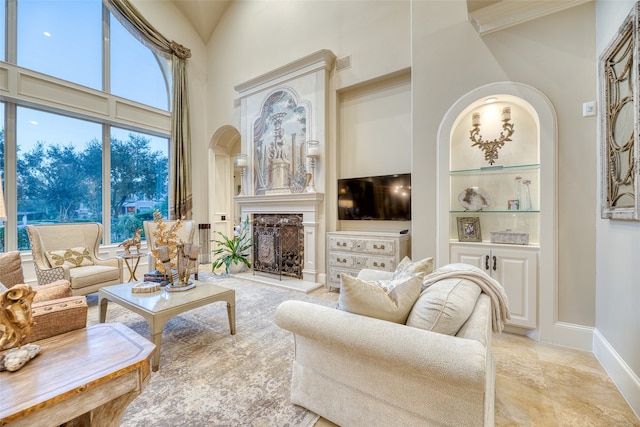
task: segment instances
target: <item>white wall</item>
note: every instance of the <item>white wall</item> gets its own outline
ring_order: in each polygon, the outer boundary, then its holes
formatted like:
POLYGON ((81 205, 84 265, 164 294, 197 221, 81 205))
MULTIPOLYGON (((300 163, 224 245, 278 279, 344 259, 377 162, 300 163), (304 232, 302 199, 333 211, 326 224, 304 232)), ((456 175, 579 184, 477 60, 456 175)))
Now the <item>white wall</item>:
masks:
POLYGON ((413 145, 413 190, 414 216, 413 235, 421 238, 413 240, 413 257, 422 257, 436 253, 436 143, 438 127, 448 108, 465 94, 478 87, 492 82, 509 81, 521 82, 539 90, 551 100, 558 115, 558 270, 557 309, 551 321, 588 326, 595 326, 595 228, 596 158, 596 118, 581 116, 582 102, 596 100, 594 37, 594 5, 590 3, 480 37, 467 20, 465 1, 416 1, 412 3, 413 145))
MULTIPOLYGON (((640 414, 640 335, 640 280, 638 276, 637 262, 640 257, 640 223, 600 219, 599 204, 596 213, 596 237, 597 241, 596 260, 596 323, 597 333, 594 342, 594 351, 625 396, 637 414, 640 414)), ((596 38, 597 56, 601 54, 617 33, 619 27, 635 3, 635 1, 596 1, 596 38)), ((592 194, 599 200, 601 190, 598 185, 598 191, 592 194)), ((598 167, 598 183, 602 172, 598 167)))

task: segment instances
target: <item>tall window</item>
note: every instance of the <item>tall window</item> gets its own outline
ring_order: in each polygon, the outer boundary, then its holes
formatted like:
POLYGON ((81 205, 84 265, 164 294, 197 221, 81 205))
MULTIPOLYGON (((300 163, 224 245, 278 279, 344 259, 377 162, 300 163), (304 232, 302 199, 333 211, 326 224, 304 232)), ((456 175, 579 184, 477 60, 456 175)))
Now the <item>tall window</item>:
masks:
POLYGON ((170 68, 167 60, 155 54, 136 39, 109 13, 100 0, 0 0, 0 67, 29 91, 27 96, 17 90, 4 96, 1 113, 3 120, 7 110, 7 123, 0 122, 0 169, 9 211, 7 223, 12 227, 6 230, 0 222, 0 250, 26 250, 30 247, 25 228, 27 224, 90 221, 102 222, 106 229, 102 244, 117 243, 129 238, 157 208, 167 217, 170 120, 170 68), (11 189, 16 200, 7 200, 7 187, 11 189))
POLYGON ((111 229, 112 241, 118 242, 131 237, 131 231, 141 227, 144 220, 152 220, 154 210, 160 211, 166 218, 168 214, 168 140, 141 133, 128 131, 123 129, 111 128, 111 217, 112 225, 111 229))

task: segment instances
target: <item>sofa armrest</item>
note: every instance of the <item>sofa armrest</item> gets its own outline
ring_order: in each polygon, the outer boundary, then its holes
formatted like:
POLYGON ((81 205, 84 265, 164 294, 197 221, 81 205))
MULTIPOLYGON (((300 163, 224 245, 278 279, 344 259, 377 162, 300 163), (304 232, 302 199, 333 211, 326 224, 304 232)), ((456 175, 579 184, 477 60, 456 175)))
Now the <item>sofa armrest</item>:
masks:
POLYGON ((386 271, 371 269, 361 269, 357 276, 358 279, 370 281, 375 280, 387 280, 391 279, 394 273, 386 271))
POLYGON ((93 262, 97 265, 115 267, 122 268, 123 264, 123 259, 119 257, 107 258, 99 258, 95 257, 93 262))
POLYGON ((435 380, 457 387, 485 390, 487 349, 479 341, 446 335, 355 314, 307 302, 290 300, 283 302, 277 309, 275 316, 276 324, 286 330, 342 352, 353 354, 354 361, 375 361, 383 366, 399 366, 417 376, 424 377, 429 381, 435 380))

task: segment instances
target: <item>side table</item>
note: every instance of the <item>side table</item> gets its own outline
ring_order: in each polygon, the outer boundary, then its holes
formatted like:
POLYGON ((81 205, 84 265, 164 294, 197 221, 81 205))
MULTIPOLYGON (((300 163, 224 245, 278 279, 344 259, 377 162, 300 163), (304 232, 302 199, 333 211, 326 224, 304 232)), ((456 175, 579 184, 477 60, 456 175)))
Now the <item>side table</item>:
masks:
POLYGON ((136 276, 135 277, 136 270, 140 261, 140 258, 147 255, 146 253, 133 253, 129 254, 120 254, 116 256, 123 258, 128 269, 130 275, 129 282, 138 280, 136 276))

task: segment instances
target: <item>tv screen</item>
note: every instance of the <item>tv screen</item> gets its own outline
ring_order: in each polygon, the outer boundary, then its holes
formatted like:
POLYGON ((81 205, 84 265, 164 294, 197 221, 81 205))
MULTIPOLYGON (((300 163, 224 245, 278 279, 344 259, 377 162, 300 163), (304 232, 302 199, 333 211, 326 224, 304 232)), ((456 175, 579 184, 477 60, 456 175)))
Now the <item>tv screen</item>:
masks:
POLYGON ((357 178, 338 179, 338 216, 340 220, 385 220, 406 221, 411 220, 411 173, 357 178))

